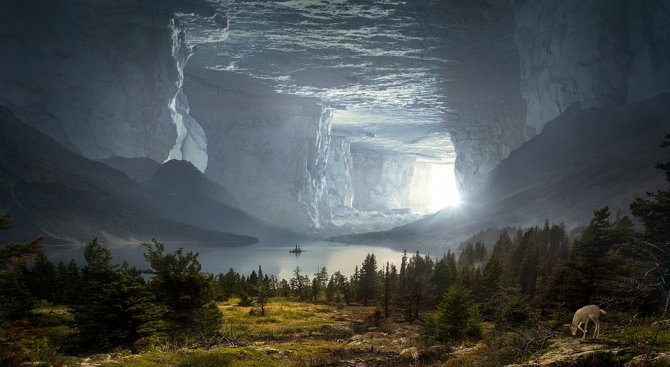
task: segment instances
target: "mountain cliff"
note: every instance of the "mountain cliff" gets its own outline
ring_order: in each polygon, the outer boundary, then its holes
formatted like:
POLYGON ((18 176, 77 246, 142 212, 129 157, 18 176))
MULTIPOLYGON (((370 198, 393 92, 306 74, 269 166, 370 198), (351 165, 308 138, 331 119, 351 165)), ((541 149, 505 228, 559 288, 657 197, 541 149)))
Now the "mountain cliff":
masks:
POLYGON ((0 128, 3 132, 0 136, 0 209, 15 218, 16 224, 7 231, 2 231, 0 241, 23 240, 39 235, 45 236, 47 244, 64 243, 78 243, 97 237, 104 238, 107 243, 122 244, 144 242, 156 237, 166 242, 175 242, 209 244, 219 246, 243 245, 257 242, 256 238, 225 233, 196 227, 165 218, 151 196, 124 174, 102 163, 89 160, 73 153, 48 136, 23 123, 6 108, 0 107, 0 128))

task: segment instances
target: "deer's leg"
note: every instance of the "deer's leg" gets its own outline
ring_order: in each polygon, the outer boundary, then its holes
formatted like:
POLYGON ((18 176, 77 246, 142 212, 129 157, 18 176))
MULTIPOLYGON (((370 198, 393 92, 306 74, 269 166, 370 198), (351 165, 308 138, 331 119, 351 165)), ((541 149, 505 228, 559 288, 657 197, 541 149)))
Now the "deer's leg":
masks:
POLYGON ((595 338, 599 336, 599 323, 597 319, 592 315, 589 315, 589 319, 593 321, 595 326, 593 334, 594 339, 595 338))
POLYGON ((583 332, 583 335, 582 339, 585 339, 585 336, 587 332, 586 327, 587 327, 588 319, 585 324, 583 321, 580 321, 577 327, 579 327, 577 328, 583 332), (584 324, 584 328, 582 328, 581 324, 584 324))

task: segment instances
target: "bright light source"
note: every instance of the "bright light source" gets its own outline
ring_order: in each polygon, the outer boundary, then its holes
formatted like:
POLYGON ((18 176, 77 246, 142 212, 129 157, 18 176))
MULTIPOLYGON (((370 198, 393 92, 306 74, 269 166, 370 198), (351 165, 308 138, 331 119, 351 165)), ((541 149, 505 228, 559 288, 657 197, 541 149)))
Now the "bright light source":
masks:
POLYGON ((454 165, 440 164, 431 164, 429 180, 427 189, 430 196, 428 207, 429 211, 437 211, 447 207, 458 206, 460 203, 460 193, 457 187, 457 183, 454 171, 454 165))
POLYGON ((426 161, 418 161, 415 166, 411 189, 411 206, 414 211, 425 212, 435 212, 444 208, 458 206, 460 203, 460 196, 454 171, 454 164, 441 163, 437 163, 426 161))

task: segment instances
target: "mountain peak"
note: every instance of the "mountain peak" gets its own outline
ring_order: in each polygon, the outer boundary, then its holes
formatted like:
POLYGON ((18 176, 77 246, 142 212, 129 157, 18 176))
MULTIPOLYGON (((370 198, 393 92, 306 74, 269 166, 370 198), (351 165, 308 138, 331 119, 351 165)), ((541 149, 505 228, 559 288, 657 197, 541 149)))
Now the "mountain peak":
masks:
POLYGON ((222 202, 235 207, 240 206, 237 201, 224 187, 213 181, 195 167, 191 162, 184 160, 176 160, 172 159, 162 164, 149 180, 142 184, 146 187, 170 195, 178 195, 200 197, 222 202))

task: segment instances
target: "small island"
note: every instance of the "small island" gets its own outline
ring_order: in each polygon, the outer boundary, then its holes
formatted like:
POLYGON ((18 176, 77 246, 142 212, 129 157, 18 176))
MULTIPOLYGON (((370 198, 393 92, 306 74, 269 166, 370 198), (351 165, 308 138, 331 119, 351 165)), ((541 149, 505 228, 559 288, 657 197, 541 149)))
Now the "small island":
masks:
POLYGON ((289 252, 297 255, 298 254, 302 253, 304 251, 302 250, 301 250, 299 246, 296 244, 295 248, 289 251, 289 252))

